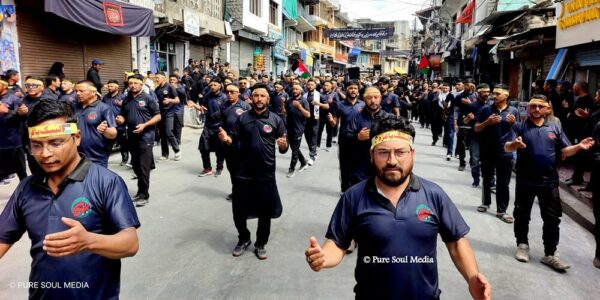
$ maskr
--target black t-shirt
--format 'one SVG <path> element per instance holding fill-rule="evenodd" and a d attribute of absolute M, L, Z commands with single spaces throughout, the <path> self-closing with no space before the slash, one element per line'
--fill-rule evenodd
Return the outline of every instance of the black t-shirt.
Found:
<path fill-rule="evenodd" d="M 299 109 L 293 106 L 293 101 L 299 101 L 305 110 L 309 110 L 309 104 L 305 98 L 301 97 L 298 99 L 291 99 L 286 103 L 287 117 L 287 126 L 288 136 L 291 138 L 297 138 L 302 136 L 305 130 L 306 118 Z"/>
<path fill-rule="evenodd" d="M 148 144 L 153 144 L 155 139 L 155 125 L 146 127 L 141 134 L 133 133 L 137 125 L 147 122 L 155 116 L 160 114 L 159 106 L 157 101 L 144 92 L 143 91 L 134 97 L 132 93 L 128 94 L 123 103 L 121 109 L 121 114 L 125 119 L 125 123 L 128 128 L 128 139 L 138 139 L 142 142 Z"/>
<path fill-rule="evenodd" d="M 500 115 L 502 118 L 501 122 L 496 124 L 487 126 L 487 127 L 477 134 L 480 142 L 481 155 L 486 157 L 505 156 L 512 156 L 512 154 L 504 151 L 504 144 L 511 139 L 510 138 L 513 124 L 507 121 L 507 115 L 512 114 L 518 122 L 519 118 L 519 113 L 517 109 L 508 105 L 504 110 L 500 112 L 495 105 L 487 105 L 481 109 L 476 118 L 478 123 L 482 123 L 487 120 L 487 118 L 493 114 Z"/>
<path fill-rule="evenodd" d="M 171 84 L 166 83 L 161 86 L 157 87 L 154 91 L 158 100 L 160 111 L 163 114 L 170 114 L 174 112 L 175 104 L 171 103 L 166 105 L 162 103 L 165 98 L 173 99 L 178 96 L 176 89 L 169 85 Z"/>

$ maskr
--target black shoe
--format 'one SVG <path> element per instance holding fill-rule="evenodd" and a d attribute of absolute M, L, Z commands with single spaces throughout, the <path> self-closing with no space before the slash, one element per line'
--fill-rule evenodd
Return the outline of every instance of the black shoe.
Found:
<path fill-rule="evenodd" d="M 437 140 L 434 140 L 431 145 L 431 146 L 435 146 L 437 142 Z"/>
<path fill-rule="evenodd" d="M 150 200 L 145 197 L 140 195 L 137 195 L 133 200 L 134 205 L 137 207 L 142 207 L 148 204 Z"/>
<path fill-rule="evenodd" d="M 233 197 L 233 196 L 232 192 L 230 195 L 229 193 L 226 197 L 226 201 L 227 200 L 231 201 Z"/>
<path fill-rule="evenodd" d="M 494 194 L 496 194 L 496 188 L 497 187 L 493 186 L 491 187 L 490 188 L 490 192 Z"/>
<path fill-rule="evenodd" d="M 479 182 L 477 181 L 472 183 L 472 187 L 475 188 L 479 187 Z"/>
<path fill-rule="evenodd" d="M 265 246 L 255 246 L 255 248 L 254 252 L 257 257 L 259 260 L 263 260 L 267 259 L 267 253 L 265 248 L 263 247 Z"/>
<path fill-rule="evenodd" d="M 239 241 L 232 252 L 232 255 L 235 257 L 241 256 L 251 244 L 251 240 L 248 240 L 244 242 Z"/>
<path fill-rule="evenodd" d="M 465 166 L 461 166 L 463 165 L 459 166 L 458 171 L 464 171 L 465 170 Z"/>
<path fill-rule="evenodd" d="M 218 177 L 222 175 L 222 169 L 217 169 L 215 173 L 214 172 L 214 177 Z"/>
<path fill-rule="evenodd" d="M 583 180 L 576 179 L 572 178 L 570 178 L 565 181 L 565 183 L 568 185 L 581 185 L 583 184 Z"/>

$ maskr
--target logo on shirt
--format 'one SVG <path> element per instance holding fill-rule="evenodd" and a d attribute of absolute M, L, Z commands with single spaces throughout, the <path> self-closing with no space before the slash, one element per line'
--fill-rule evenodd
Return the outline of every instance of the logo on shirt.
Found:
<path fill-rule="evenodd" d="M 91 211 L 91 204 L 89 200 L 87 198 L 83 197 L 79 197 L 72 202 L 71 209 L 72 215 L 77 218 L 83 218 L 89 215 Z"/>
<path fill-rule="evenodd" d="M 268 125 L 270 124 L 265 124 L 263 127 L 263 131 L 266 133 L 271 133 L 272 131 L 272 126 Z"/>
<path fill-rule="evenodd" d="M 87 119 L 91 121 L 93 121 L 97 118 L 97 114 L 95 112 L 91 112 L 87 115 Z"/>
<path fill-rule="evenodd" d="M 164 95 L 168 95 L 168 91 L 166 90 L 164 90 L 163 93 Z"/>
<path fill-rule="evenodd" d="M 428 205 L 424 204 L 417 205 L 416 212 L 417 217 L 420 221 L 425 222 L 432 223 L 431 217 L 433 213 L 431 209 Z"/>
<path fill-rule="evenodd" d="M 244 111 L 243 109 L 239 108 L 238 107 L 235 111 L 235 112 L 238 116 L 241 115 Z"/>
<path fill-rule="evenodd" d="M 138 101 L 139 106 L 141 107 L 145 107 L 146 106 L 146 102 L 144 101 Z"/>
<path fill-rule="evenodd" d="M 557 137 L 556 136 L 554 132 L 550 132 L 548 135 L 551 140 L 553 140 Z"/>
<path fill-rule="evenodd" d="M 385 102 L 387 102 L 387 104 L 391 104 L 392 103 L 391 99 L 389 99 Z"/>

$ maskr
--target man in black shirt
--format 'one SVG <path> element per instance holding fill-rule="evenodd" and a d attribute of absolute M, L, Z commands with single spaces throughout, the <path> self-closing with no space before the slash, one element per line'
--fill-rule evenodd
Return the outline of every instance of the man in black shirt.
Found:
<path fill-rule="evenodd" d="M 271 219 L 281 217 L 282 207 L 275 179 L 275 146 L 277 145 L 280 153 L 285 153 L 288 149 L 285 126 L 280 117 L 268 111 L 269 99 L 268 87 L 258 84 L 253 88 L 252 97 L 252 110 L 241 115 L 237 121 L 231 136 L 224 131 L 219 131 L 219 139 L 228 146 L 236 142 L 240 150 L 240 164 L 236 177 L 234 188 L 232 205 L 235 225 L 238 231 L 238 243 L 232 252 L 232 256 L 240 256 L 251 243 L 250 233 L 247 227 L 247 218 L 252 217 L 258 217 L 257 238 L 255 245 L 255 254 L 261 260 L 267 259 L 265 247 L 268 241 L 270 233 Z"/>
<path fill-rule="evenodd" d="M 92 65 L 89 70 L 88 70 L 86 79 L 89 81 L 93 82 L 99 92 L 101 90 L 103 86 L 99 73 L 99 72 L 102 68 L 103 62 L 99 59 L 96 58 L 92 60 Z"/>
<path fill-rule="evenodd" d="M 287 176 L 289 178 L 293 177 L 296 173 L 295 168 L 299 159 L 300 161 L 300 167 L 299 172 L 305 170 L 308 166 L 307 162 L 300 149 L 302 137 L 305 130 L 306 119 L 310 117 L 309 104 L 307 100 L 303 96 L 303 88 L 298 84 L 292 85 L 292 96 L 286 104 L 287 118 L 287 127 L 288 139 L 292 152 L 292 156 L 289 169 Z"/>
<path fill-rule="evenodd" d="M 174 134 L 175 112 L 177 106 L 180 102 L 176 89 L 168 83 L 167 78 L 163 72 L 159 72 L 156 74 L 157 82 L 157 86 L 154 92 L 155 92 L 158 101 L 161 114 L 161 120 L 159 123 L 159 130 L 161 138 L 161 155 L 160 160 L 168 160 L 169 154 L 169 144 L 175 153 L 174 160 L 178 162 L 181 158 L 181 153 L 177 139 Z"/>
<path fill-rule="evenodd" d="M 586 127 L 587 119 L 595 108 L 594 101 L 588 92 L 589 86 L 587 82 L 579 81 L 573 87 L 573 91 L 576 98 L 573 107 L 573 113 L 569 114 L 567 122 L 569 130 L 567 134 L 572 143 L 579 143 L 587 134 L 584 129 Z M 574 169 L 571 178 L 565 182 L 569 185 L 583 185 L 583 177 L 586 166 L 589 162 L 589 155 L 584 152 L 574 155 Z"/>
<path fill-rule="evenodd" d="M 311 116 L 307 120 L 304 133 L 306 141 L 308 145 L 310 158 L 307 163 L 312 166 L 317 157 L 317 140 L 320 115 L 320 109 L 329 109 L 329 105 L 325 100 L 321 98 L 320 93 L 316 89 L 316 81 L 312 79 L 309 79 L 306 84 L 307 91 L 303 97 L 309 104 Z"/>

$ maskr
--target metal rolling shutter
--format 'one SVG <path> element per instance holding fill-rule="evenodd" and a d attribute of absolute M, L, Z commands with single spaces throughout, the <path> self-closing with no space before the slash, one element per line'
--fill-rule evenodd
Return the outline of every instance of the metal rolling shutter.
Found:
<path fill-rule="evenodd" d="M 247 64 L 250 63 L 254 64 L 254 46 L 252 41 L 250 40 L 244 39 L 240 39 L 239 60 L 240 69 L 242 70 L 246 70 L 247 68 Z"/>
<path fill-rule="evenodd" d="M 195 44 L 190 44 L 190 58 L 191 58 L 195 60 L 205 60 L 206 58 L 206 48 L 203 46 Z"/>
<path fill-rule="evenodd" d="M 91 66 L 91 61 L 95 58 L 101 59 L 104 63 L 100 72 L 101 81 L 106 84 L 108 80 L 117 80 L 121 85 L 124 80 L 124 72 L 132 72 L 131 51 L 131 37 L 112 35 L 106 33 L 95 31 L 89 31 L 85 37 L 86 38 L 84 51 L 85 61 L 85 72 L 84 77 Z"/>
<path fill-rule="evenodd" d="M 600 65 L 600 50 L 596 49 L 589 49 L 587 50 L 580 50 L 576 52 L 575 57 L 575 62 L 581 67 L 587 67 L 596 66 Z"/>

